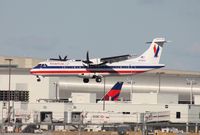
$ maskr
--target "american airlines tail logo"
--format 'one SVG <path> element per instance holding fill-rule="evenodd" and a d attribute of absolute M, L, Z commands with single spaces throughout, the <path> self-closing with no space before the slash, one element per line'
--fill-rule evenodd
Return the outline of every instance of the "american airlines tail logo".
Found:
<path fill-rule="evenodd" d="M 159 49 L 160 49 L 159 46 L 155 45 L 154 46 L 153 50 L 154 48 L 154 57 L 158 57 Z M 156 48 L 156 46 L 157 46 L 157 47 Z"/>

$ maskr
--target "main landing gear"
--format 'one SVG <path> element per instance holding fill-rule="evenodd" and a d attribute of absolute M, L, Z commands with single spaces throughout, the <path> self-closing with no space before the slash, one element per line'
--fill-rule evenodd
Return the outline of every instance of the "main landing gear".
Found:
<path fill-rule="evenodd" d="M 102 77 L 98 76 L 96 78 L 96 82 L 100 83 L 102 81 Z"/>
<path fill-rule="evenodd" d="M 97 83 L 100 83 L 102 81 L 102 77 L 101 76 L 97 76 L 95 77 L 94 77 Z M 90 82 L 89 81 L 89 78 L 83 78 L 83 82 L 86 83 Z"/>
<path fill-rule="evenodd" d="M 86 83 L 90 82 L 89 81 L 89 78 L 83 78 L 83 82 Z"/>

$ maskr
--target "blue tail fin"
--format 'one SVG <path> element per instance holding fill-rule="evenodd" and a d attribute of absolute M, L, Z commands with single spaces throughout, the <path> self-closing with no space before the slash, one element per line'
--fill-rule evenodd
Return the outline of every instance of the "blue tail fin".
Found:
<path fill-rule="evenodd" d="M 117 101 L 120 94 L 123 83 L 124 82 L 118 82 L 111 88 L 113 89 L 111 89 L 103 96 L 102 100 L 108 101 L 109 100 L 113 101 Z"/>

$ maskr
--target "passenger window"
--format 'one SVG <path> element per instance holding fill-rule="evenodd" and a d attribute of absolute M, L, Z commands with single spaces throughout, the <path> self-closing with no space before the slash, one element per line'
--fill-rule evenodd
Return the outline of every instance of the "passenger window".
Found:
<path fill-rule="evenodd" d="M 179 119 L 181 118 L 181 112 L 176 112 L 176 118 Z"/>

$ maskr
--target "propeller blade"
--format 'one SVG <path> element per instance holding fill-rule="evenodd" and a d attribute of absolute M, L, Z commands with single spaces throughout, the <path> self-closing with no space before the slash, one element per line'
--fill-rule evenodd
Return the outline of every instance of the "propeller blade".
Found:
<path fill-rule="evenodd" d="M 89 64 L 90 59 L 89 61 L 89 52 L 87 50 L 86 58 L 86 60 Z"/>
<path fill-rule="evenodd" d="M 62 58 L 59 54 L 59 60 L 62 60 Z"/>
<path fill-rule="evenodd" d="M 65 60 L 67 60 L 67 56 L 65 56 L 63 60 L 67 61 Z"/>
<path fill-rule="evenodd" d="M 92 63 L 94 62 L 90 61 L 89 56 L 89 51 L 87 51 L 86 56 L 86 60 L 82 61 L 89 66 L 90 66 L 91 62 Z"/>

